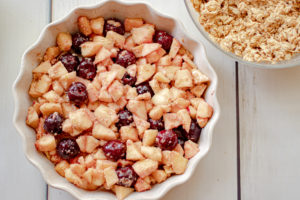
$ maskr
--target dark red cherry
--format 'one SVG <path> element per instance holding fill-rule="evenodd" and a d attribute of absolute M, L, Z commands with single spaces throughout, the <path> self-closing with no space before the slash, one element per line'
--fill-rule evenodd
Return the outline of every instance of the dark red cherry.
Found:
<path fill-rule="evenodd" d="M 60 61 L 62 62 L 64 66 L 67 70 L 69 72 L 75 71 L 76 70 L 78 65 L 79 65 L 79 60 L 77 56 L 70 54 L 72 53 L 69 53 L 65 54 L 60 57 Z"/>
<path fill-rule="evenodd" d="M 103 151 L 106 157 L 109 159 L 116 161 L 125 157 L 126 150 L 126 146 L 122 141 L 116 140 L 112 140 L 108 142 L 103 146 Z"/>
<path fill-rule="evenodd" d="M 81 51 L 80 45 L 84 43 L 85 42 L 89 41 L 89 37 L 86 36 L 80 33 L 76 33 L 72 35 L 72 48 L 75 52 L 80 53 Z"/>
<path fill-rule="evenodd" d="M 80 105 L 88 98 L 88 94 L 86 88 L 86 87 L 83 83 L 79 82 L 73 82 L 69 88 L 67 94 L 68 96 L 70 101 L 75 103 L 76 105 Z"/>
<path fill-rule="evenodd" d="M 93 60 L 90 58 L 82 58 L 81 62 L 80 63 L 77 68 L 77 76 L 81 77 L 82 78 L 90 80 L 93 80 L 96 75 L 96 68 L 94 64 L 93 65 Z"/>
<path fill-rule="evenodd" d="M 120 20 L 113 18 L 110 19 L 108 19 L 105 21 L 104 30 L 104 34 L 105 36 L 108 31 L 113 31 L 122 35 L 124 35 L 125 31 L 123 23 Z"/>
<path fill-rule="evenodd" d="M 150 118 L 149 117 L 148 121 L 150 124 L 150 129 L 158 129 L 156 130 L 160 131 L 164 129 L 164 123 L 162 119 L 156 120 L 154 120 Z"/>
<path fill-rule="evenodd" d="M 154 93 L 151 87 L 148 82 L 145 82 L 140 84 L 135 88 L 137 89 L 137 93 L 139 94 L 143 94 L 147 92 L 149 92 L 151 95 L 152 97 L 154 94 Z"/>
<path fill-rule="evenodd" d="M 69 138 L 65 138 L 65 139 L 60 140 L 56 148 L 58 155 L 62 158 L 67 160 L 71 159 L 75 157 L 80 153 L 80 149 L 78 145 L 74 139 Z"/>
<path fill-rule="evenodd" d="M 156 139 L 156 143 L 158 147 L 159 147 L 163 150 L 173 150 L 176 146 L 178 143 L 178 139 L 176 133 L 172 130 L 164 130 L 159 132 L 158 133 Z"/>
<path fill-rule="evenodd" d="M 60 134 L 62 132 L 62 128 L 63 118 L 58 112 L 54 112 L 47 117 L 44 122 L 44 130 L 49 133 L 56 134 Z"/>
<path fill-rule="evenodd" d="M 131 76 L 126 72 L 122 78 L 122 82 L 125 86 L 126 85 L 134 86 L 137 79 L 135 78 L 137 77 L 133 77 Z"/>
<path fill-rule="evenodd" d="M 125 166 L 127 167 L 118 168 L 116 171 L 117 177 L 118 175 L 119 180 L 117 184 L 125 187 L 129 187 L 133 186 L 136 182 L 138 178 L 138 176 L 135 172 L 131 166 Z"/>
<path fill-rule="evenodd" d="M 162 48 L 166 50 L 167 51 L 169 51 L 173 40 L 173 37 L 171 35 L 164 31 L 156 31 L 154 37 L 153 36 L 153 41 L 162 45 Z"/>
<path fill-rule="evenodd" d="M 123 126 L 126 126 L 132 123 L 133 121 L 133 116 L 131 112 L 127 110 L 122 110 L 118 112 L 119 121 L 116 124 L 117 127 L 120 128 Z"/>
<path fill-rule="evenodd" d="M 190 129 L 188 133 L 187 133 L 185 137 L 189 140 L 194 141 L 192 142 L 198 143 L 201 133 L 202 128 L 200 127 L 196 121 L 192 120 L 190 127 Z"/>
<path fill-rule="evenodd" d="M 180 126 L 178 127 L 173 129 L 173 130 L 176 134 L 178 138 L 178 143 L 183 146 L 185 141 L 189 140 L 187 138 L 187 132 L 182 128 L 184 127 Z"/>
<path fill-rule="evenodd" d="M 127 50 L 124 50 L 120 51 L 117 55 L 116 59 L 116 63 L 124 67 L 127 67 L 131 65 L 136 63 L 136 58 L 133 52 Z"/>

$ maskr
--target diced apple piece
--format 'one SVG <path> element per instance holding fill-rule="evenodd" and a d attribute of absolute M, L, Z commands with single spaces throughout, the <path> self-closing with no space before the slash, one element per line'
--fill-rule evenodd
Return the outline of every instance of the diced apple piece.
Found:
<path fill-rule="evenodd" d="M 62 95 L 64 93 L 64 89 L 61 84 L 57 81 L 53 81 L 52 83 L 52 87 L 55 92 L 59 95 Z"/>
<path fill-rule="evenodd" d="M 93 126 L 93 122 L 90 117 L 86 110 L 87 109 L 82 108 L 80 109 L 79 109 L 70 113 L 69 112 L 69 117 L 72 123 L 72 126 L 76 129 L 82 131 L 86 130 L 92 127 Z"/>
<path fill-rule="evenodd" d="M 207 88 L 207 84 L 202 84 L 198 85 L 192 88 L 191 91 L 195 96 L 200 98 L 203 94 L 206 88 Z"/>
<path fill-rule="evenodd" d="M 103 86 L 99 92 L 98 100 L 99 99 L 101 101 L 109 103 L 113 102 L 113 100 L 111 96 L 108 92 Z"/>
<path fill-rule="evenodd" d="M 99 96 L 99 92 L 95 86 L 93 85 L 95 84 L 89 84 L 88 83 L 87 88 L 89 103 L 92 103 L 97 101 Z"/>
<path fill-rule="evenodd" d="M 124 46 L 124 49 L 131 51 L 133 50 L 131 49 L 135 47 L 135 45 L 134 41 L 132 37 L 132 36 L 130 36 L 126 38 Z"/>
<path fill-rule="evenodd" d="M 146 44 L 142 44 L 133 48 L 132 47 L 132 51 L 135 55 L 135 56 L 139 58 L 140 57 L 144 57 L 153 52 L 159 49 L 160 47 L 161 49 L 161 45 L 157 43 L 144 43 Z"/>
<path fill-rule="evenodd" d="M 45 103 L 40 106 L 40 110 L 43 115 L 43 116 L 47 116 L 55 112 L 60 112 L 58 113 L 62 114 L 62 111 L 61 104 L 57 103 Z"/>
<path fill-rule="evenodd" d="M 163 115 L 164 123 L 166 131 L 167 130 L 169 130 L 177 127 L 181 125 L 181 120 L 179 116 L 177 115 L 179 114 L 173 113 L 167 113 Z"/>
<path fill-rule="evenodd" d="M 46 73 L 44 74 L 48 73 L 48 71 L 51 66 L 50 61 L 48 60 L 46 61 L 45 61 L 41 63 L 34 69 L 33 70 L 32 72 L 35 73 Z"/>
<path fill-rule="evenodd" d="M 135 172 L 142 178 L 143 178 L 149 175 L 155 171 L 158 167 L 158 162 L 156 161 L 154 161 L 150 159 L 144 159 L 146 160 L 142 160 L 137 162 L 132 166 Z"/>
<path fill-rule="evenodd" d="M 90 24 L 90 20 L 85 16 L 80 16 L 77 21 L 78 27 L 80 32 L 82 33 L 86 36 L 87 36 L 91 34 L 92 34 L 92 29 Z"/>
<path fill-rule="evenodd" d="M 96 169 L 104 170 L 105 169 L 111 167 L 114 169 L 118 168 L 117 167 L 117 162 L 115 162 L 108 160 L 97 160 L 96 163 Z"/>
<path fill-rule="evenodd" d="M 66 74 L 68 74 L 68 72 L 64 66 L 61 61 L 57 62 L 56 64 L 49 68 L 48 73 L 49 73 L 49 77 L 53 79 L 57 79 Z"/>
<path fill-rule="evenodd" d="M 110 58 L 112 53 L 107 49 L 104 47 L 102 47 L 98 52 L 95 57 L 94 64 L 97 64 L 109 58 Z"/>
<path fill-rule="evenodd" d="M 152 189 L 151 188 L 151 185 L 145 181 L 141 178 L 138 178 L 137 182 L 136 182 L 135 186 L 134 186 L 137 192 L 142 192 L 148 190 Z"/>
<path fill-rule="evenodd" d="M 170 90 L 167 88 L 165 88 L 161 90 L 152 97 L 152 100 L 153 104 L 158 105 L 168 105 L 170 102 Z"/>
<path fill-rule="evenodd" d="M 130 100 L 129 99 L 127 106 L 126 106 L 129 111 L 140 118 L 144 120 L 147 120 L 147 113 L 145 105 L 145 102 L 144 101 Z"/>
<path fill-rule="evenodd" d="M 68 167 L 69 169 L 69 163 L 67 161 L 63 160 L 61 161 L 60 162 L 56 164 L 55 169 L 58 173 L 59 174 L 64 177 L 65 177 L 65 171 Z"/>
<path fill-rule="evenodd" d="M 192 73 L 192 76 L 195 84 L 199 84 L 209 82 L 209 78 L 197 69 L 193 69 L 191 73 Z"/>
<path fill-rule="evenodd" d="M 150 123 L 145 120 L 138 117 L 134 115 L 133 117 L 136 127 L 138 131 L 139 137 L 140 135 L 141 139 L 145 131 L 149 128 L 150 128 Z"/>
<path fill-rule="evenodd" d="M 92 131 L 92 135 L 96 138 L 102 140 L 110 141 L 111 140 L 117 139 L 116 136 L 116 135 L 111 129 L 104 126 L 98 123 L 95 123 L 95 124 Z"/>
<path fill-rule="evenodd" d="M 176 72 L 180 70 L 180 67 L 176 66 L 165 66 L 163 67 L 164 71 L 164 75 L 171 80 L 171 81 L 175 79 Z"/>
<path fill-rule="evenodd" d="M 182 59 L 183 61 L 182 56 L 178 55 L 176 55 L 172 61 L 172 65 L 179 66 L 183 65 L 182 64 Z"/>
<path fill-rule="evenodd" d="M 126 69 L 127 72 L 130 76 L 135 77 L 137 72 L 137 65 L 135 64 L 128 66 Z"/>
<path fill-rule="evenodd" d="M 28 111 L 26 119 L 26 124 L 33 128 L 37 128 L 39 124 L 39 118 L 38 114 L 35 109 L 32 106 L 28 108 Z"/>
<path fill-rule="evenodd" d="M 181 44 L 180 45 L 179 41 L 174 38 L 173 39 L 172 43 L 171 45 L 169 54 L 171 58 L 174 58 L 177 54 L 178 50 L 179 51 Z"/>
<path fill-rule="evenodd" d="M 171 151 L 167 150 L 163 150 L 165 151 L 162 151 L 162 163 L 165 165 L 171 166 L 172 162 L 171 164 Z"/>
<path fill-rule="evenodd" d="M 72 43 L 72 37 L 70 33 L 65 32 L 61 32 L 57 34 L 56 42 L 58 46 L 61 51 L 69 51 L 71 49 Z"/>
<path fill-rule="evenodd" d="M 80 46 L 81 48 L 81 53 L 83 57 L 91 57 L 97 54 L 99 50 L 100 50 L 102 46 L 101 43 L 97 42 L 93 42 L 87 41 L 89 42 L 85 42 Z"/>
<path fill-rule="evenodd" d="M 164 112 L 164 111 L 161 106 L 154 106 L 150 112 L 149 113 L 149 117 L 154 120 L 158 120 L 163 116 Z"/>
<path fill-rule="evenodd" d="M 127 140 L 126 145 L 127 149 L 126 147 L 126 159 L 129 160 L 136 161 L 144 159 L 144 158 L 139 149 L 131 140 Z"/>
<path fill-rule="evenodd" d="M 189 132 L 191 123 L 191 118 L 188 111 L 186 110 L 188 109 L 181 109 L 183 110 L 179 110 L 177 113 L 178 116 L 180 120 L 184 130 L 187 132 Z"/>
<path fill-rule="evenodd" d="M 124 200 L 127 196 L 133 192 L 135 191 L 133 190 L 135 189 L 126 187 L 115 185 L 114 187 L 114 191 L 118 200 Z"/>
<path fill-rule="evenodd" d="M 183 156 L 184 155 L 184 151 L 181 145 L 179 144 L 177 144 L 173 150 L 174 151 L 178 152 L 179 154 Z"/>
<path fill-rule="evenodd" d="M 158 133 L 158 130 L 150 129 L 148 130 L 146 130 L 143 137 L 143 145 L 146 146 L 150 146 L 154 145 L 156 137 Z"/>
<path fill-rule="evenodd" d="M 197 121 L 198 125 L 202 128 L 204 128 L 208 122 L 209 118 L 205 118 L 197 117 Z"/>
<path fill-rule="evenodd" d="M 144 23 L 142 18 L 126 18 L 124 21 L 125 30 L 126 32 L 130 32 L 133 28 L 137 28 L 142 26 L 143 24 Z"/>
<path fill-rule="evenodd" d="M 142 146 L 141 148 L 141 152 L 145 157 L 150 159 L 156 161 L 160 162 L 162 158 L 162 153 L 160 148 L 147 146 Z"/>
<path fill-rule="evenodd" d="M 132 28 L 131 32 L 132 34 L 133 39 L 136 44 L 149 43 L 153 42 L 151 41 L 155 31 L 154 26 L 154 25 L 149 24 L 145 24 L 137 28 Z"/>
<path fill-rule="evenodd" d="M 212 116 L 213 112 L 213 108 L 206 102 L 205 101 L 204 99 L 200 98 L 201 102 L 200 100 L 197 108 L 197 119 L 198 117 L 203 118 L 210 118 Z"/>
<path fill-rule="evenodd" d="M 199 148 L 198 144 L 197 144 L 190 140 L 189 140 L 185 142 L 184 145 L 184 150 L 185 158 L 189 159 L 193 157 L 199 152 Z"/>
<path fill-rule="evenodd" d="M 104 34 L 103 33 L 104 22 L 105 22 L 103 17 L 97 17 L 99 18 L 91 19 L 90 22 L 91 28 L 93 32 L 94 33 L 100 35 Z"/>
<path fill-rule="evenodd" d="M 62 107 L 63 115 L 65 118 L 69 118 L 69 113 L 74 111 L 78 108 L 74 105 L 69 103 L 62 103 L 61 105 Z"/>
<path fill-rule="evenodd" d="M 135 99 L 135 100 L 140 101 L 146 101 L 151 100 L 151 94 L 149 92 L 145 92 L 147 93 L 139 94 Z"/>
<path fill-rule="evenodd" d="M 115 71 L 108 71 L 110 72 L 106 72 L 100 73 L 99 78 L 100 81 L 101 79 L 101 84 L 103 89 L 104 89 L 108 88 L 111 83 L 116 79 L 118 73 Z"/>
<path fill-rule="evenodd" d="M 157 49 L 159 50 L 154 51 L 146 56 L 147 62 L 151 64 L 156 62 L 160 60 L 160 58 L 166 54 L 166 51 L 162 48 Z"/>
<path fill-rule="evenodd" d="M 45 74 L 41 76 L 39 80 L 33 80 L 30 86 L 29 93 L 29 95 L 35 98 L 39 97 L 48 91 L 51 85 L 51 80 L 48 75 Z"/>
<path fill-rule="evenodd" d="M 76 72 L 74 71 L 69 73 L 68 73 L 61 76 L 59 80 L 59 82 L 65 90 L 69 90 L 68 89 L 73 82 L 75 82 L 76 78 Z"/>
<path fill-rule="evenodd" d="M 99 43 L 104 47 L 107 49 L 109 49 L 109 50 L 113 48 L 114 47 L 114 43 L 113 41 L 106 38 L 102 36 L 95 36 L 93 39 L 94 42 L 98 42 Z"/>
<path fill-rule="evenodd" d="M 109 167 L 105 169 L 104 170 L 104 175 L 106 182 L 107 186 L 110 187 L 117 183 L 118 181 L 119 180 L 114 168 L 110 167 Z"/>
<path fill-rule="evenodd" d="M 103 185 L 103 184 L 105 180 L 104 176 L 104 172 L 101 170 L 93 169 L 92 178 L 92 184 L 97 185 L 95 186 L 99 186 Z"/>
<path fill-rule="evenodd" d="M 176 72 L 175 77 L 175 87 L 180 88 L 188 88 L 193 86 L 193 81 L 191 73 L 187 70 L 186 69 L 184 70 L 180 70 Z"/>
<path fill-rule="evenodd" d="M 63 101 L 63 99 L 54 91 L 52 90 L 48 92 L 43 95 L 44 98 L 48 101 L 54 103 L 62 103 Z"/>
<path fill-rule="evenodd" d="M 82 153 L 83 152 L 92 153 L 100 144 L 100 143 L 97 139 L 92 136 L 89 136 L 85 135 L 83 136 L 79 136 L 76 140 L 77 143 Z"/>
<path fill-rule="evenodd" d="M 172 63 L 172 57 L 171 59 L 170 55 L 166 55 L 162 57 L 161 57 L 158 62 L 157 65 L 162 66 L 170 66 Z"/>
<path fill-rule="evenodd" d="M 130 140 L 135 141 L 133 142 L 138 141 L 139 141 L 138 133 L 136 129 L 136 128 L 129 126 L 122 126 L 120 129 L 120 134 L 121 140 L 125 141 Z"/>
<path fill-rule="evenodd" d="M 110 71 L 114 71 L 117 72 L 116 78 L 120 80 L 121 80 L 126 72 L 126 68 L 122 67 L 123 66 L 116 64 L 114 64 L 110 66 L 109 69 Z"/>
<path fill-rule="evenodd" d="M 41 138 L 36 141 L 35 145 L 38 151 L 44 152 L 49 151 L 51 151 L 56 149 L 56 144 L 55 137 L 52 135 L 48 134 L 41 137 Z"/>
<path fill-rule="evenodd" d="M 154 65 L 146 64 L 142 64 L 144 65 L 138 65 L 137 72 L 137 80 L 135 84 L 137 85 L 146 81 L 150 79 L 154 74 L 156 70 L 156 66 Z"/>
<path fill-rule="evenodd" d="M 171 106 L 171 111 L 175 113 L 176 112 L 177 112 L 182 109 L 186 109 L 190 104 L 190 101 L 187 100 L 183 98 L 178 98 L 174 100 L 171 105 L 172 107 Z"/>
<path fill-rule="evenodd" d="M 65 168 L 65 178 L 70 182 L 76 185 L 76 186 L 80 186 L 84 184 L 83 183 L 82 179 L 71 170 L 71 168 L 67 168 L 66 170 Z"/>
<path fill-rule="evenodd" d="M 149 85 L 150 85 L 154 93 L 157 94 L 161 89 L 159 84 L 157 80 L 155 79 L 151 79 L 153 80 L 149 81 Z"/>
<path fill-rule="evenodd" d="M 96 117 L 99 122 L 99 123 L 108 128 L 109 127 L 118 120 L 118 116 L 114 110 L 104 105 L 100 105 L 95 111 L 94 113 Z"/>
<path fill-rule="evenodd" d="M 117 80 L 115 80 L 108 89 L 108 91 L 114 101 L 116 102 L 123 96 L 124 92 L 124 88 L 123 84 L 122 84 Z"/>
<path fill-rule="evenodd" d="M 185 158 L 177 152 L 173 151 L 171 151 L 171 161 L 172 169 L 174 170 L 175 174 L 182 174 L 185 172 L 187 165 L 188 161 L 189 160 Z"/>
<path fill-rule="evenodd" d="M 160 183 L 166 180 L 167 179 L 167 175 L 165 171 L 163 170 L 157 170 L 153 172 L 152 175 L 156 182 L 159 183 Z"/>
<path fill-rule="evenodd" d="M 174 172 L 171 166 L 167 165 L 165 165 L 163 166 L 165 173 L 166 171 L 167 177 L 170 177 Z"/>
<path fill-rule="evenodd" d="M 57 57 L 60 53 L 60 51 L 59 47 L 55 46 L 51 47 L 49 47 L 47 48 L 43 58 L 44 61 L 50 61 Z"/>
<path fill-rule="evenodd" d="M 158 82 L 165 83 L 169 83 L 170 81 L 171 80 L 167 77 L 161 72 L 157 72 L 153 78 L 157 80 Z"/>
<path fill-rule="evenodd" d="M 113 31 L 108 31 L 106 35 L 106 38 L 111 40 L 114 41 L 114 45 L 117 47 L 122 49 L 124 46 L 125 42 L 125 38 L 124 36 L 117 33 Z"/>

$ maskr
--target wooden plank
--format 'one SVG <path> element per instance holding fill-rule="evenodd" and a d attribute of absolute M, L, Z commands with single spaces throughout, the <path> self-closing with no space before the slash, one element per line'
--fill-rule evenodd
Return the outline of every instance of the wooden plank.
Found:
<path fill-rule="evenodd" d="M 291 199 L 300 199 L 300 191 L 298 186 L 300 185 L 300 169 L 299 154 L 300 128 L 299 124 L 300 118 L 300 95 L 299 91 L 300 79 L 300 68 L 287 69 L 281 70 L 266 70 L 256 69 L 241 65 L 239 69 L 240 102 L 241 166 L 242 200 L 261 200 L 270 199 L 274 200 Z"/>
<path fill-rule="evenodd" d="M 234 61 L 229 59 L 207 42 L 200 35 L 184 7 L 183 1 L 172 1 L 150 0 L 153 7 L 171 16 L 179 16 L 185 26 L 194 37 L 196 39 L 200 40 L 205 44 L 210 62 L 214 66 L 219 77 L 218 97 L 224 114 L 221 118 L 215 129 L 215 133 L 212 148 L 208 155 L 199 164 L 192 178 L 186 183 L 171 190 L 163 199 L 167 200 L 176 199 L 185 199 L 189 200 L 196 199 L 214 200 L 218 199 L 229 200 L 233 200 L 237 198 L 236 154 L 236 130 L 235 77 Z M 78 5 L 87 5 L 99 2 L 96 0 L 89 0 L 65 1 L 53 0 L 53 19 L 58 19 L 65 15 L 73 8 Z M 50 187 L 49 190 L 49 200 L 57 200 L 61 199 L 68 200 L 74 199 L 70 194 Z"/>
<path fill-rule="evenodd" d="M 1 39 L 0 58 L 1 62 L 0 73 L 2 76 L 0 80 L 1 90 L 0 103 L 1 107 L 0 124 L 1 139 L 0 142 L 0 177 L 0 186 L 1 199 L 23 199 L 38 200 L 45 199 L 47 186 L 38 170 L 29 163 L 24 154 L 21 138 L 13 126 L 12 122 L 14 107 L 13 98 L 11 92 L 11 87 L 16 77 L 19 72 L 21 57 L 26 48 L 34 42 L 38 37 L 41 30 L 49 21 L 49 1 L 31 0 L 23 1 L 13 0 L 1 1 L 0 11 Z"/>

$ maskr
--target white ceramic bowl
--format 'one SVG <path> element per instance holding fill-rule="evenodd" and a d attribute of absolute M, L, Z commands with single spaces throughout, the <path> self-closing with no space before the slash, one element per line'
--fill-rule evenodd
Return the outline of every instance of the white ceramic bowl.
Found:
<path fill-rule="evenodd" d="M 279 62 L 275 64 L 254 62 L 247 61 L 238 56 L 233 53 L 224 50 L 215 42 L 211 39 L 209 35 L 204 29 L 198 20 L 199 18 L 199 13 L 195 10 L 191 1 L 192 0 L 184 0 L 187 9 L 189 14 L 193 20 L 194 24 L 195 24 L 199 31 L 204 37 L 207 40 L 214 46 L 228 56 L 239 62 L 248 65 L 246 66 L 251 66 L 259 68 L 268 69 L 273 69 L 288 68 L 293 67 L 300 66 L 300 55 L 299 53 L 295 55 L 292 59 L 284 61 Z"/>
<path fill-rule="evenodd" d="M 77 31 L 76 21 L 78 16 L 83 15 L 92 18 L 98 16 L 102 16 L 106 18 L 115 17 L 122 19 L 126 17 L 142 17 L 148 22 L 155 24 L 158 29 L 166 30 L 181 41 L 185 47 L 191 51 L 195 57 L 195 62 L 203 72 L 210 77 L 211 83 L 206 92 L 206 98 L 209 104 L 213 106 L 214 110 L 214 114 L 209 122 L 202 132 L 201 138 L 199 142 L 200 152 L 193 158 L 189 162 L 185 173 L 182 175 L 173 176 L 161 184 L 155 185 L 151 190 L 144 192 L 131 194 L 129 198 L 134 200 L 151 199 L 157 199 L 163 196 L 169 190 L 173 187 L 186 181 L 192 174 L 197 164 L 207 153 L 211 146 L 212 140 L 213 129 L 219 117 L 220 111 L 216 96 L 217 80 L 216 74 L 207 59 L 204 47 L 201 43 L 195 41 L 188 36 L 180 22 L 154 10 L 148 4 L 131 1 L 126 3 L 118 1 L 104 1 L 94 6 L 79 7 L 73 10 L 65 17 L 46 26 L 43 30 L 37 41 L 30 47 L 26 51 L 23 56 L 20 72 L 13 86 L 13 91 L 15 103 L 14 124 L 23 139 L 25 153 L 27 157 L 41 172 L 46 182 L 52 186 L 69 192 L 75 197 L 79 199 L 92 200 L 111 200 L 116 198 L 112 193 L 104 191 L 86 191 L 78 188 L 56 173 L 53 164 L 43 155 L 36 151 L 34 144 L 35 142 L 35 134 L 34 130 L 27 126 L 25 122 L 28 107 L 33 103 L 27 92 L 32 78 L 32 69 L 38 65 L 40 57 L 45 52 L 46 48 L 55 44 L 56 37 L 57 33 L 64 31 L 73 32 Z"/>

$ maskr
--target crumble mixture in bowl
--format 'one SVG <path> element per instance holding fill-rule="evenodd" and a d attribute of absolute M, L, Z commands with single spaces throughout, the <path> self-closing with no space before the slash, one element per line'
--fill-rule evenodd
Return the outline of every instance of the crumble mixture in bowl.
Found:
<path fill-rule="evenodd" d="M 64 19 L 50 25 L 43 31 L 37 43 L 26 52 L 23 58 L 21 72 L 14 86 L 14 92 L 16 104 L 16 111 L 14 119 L 16 127 L 24 139 L 26 155 L 40 170 L 49 185 L 68 191 L 79 199 L 115 199 L 109 191 L 113 191 L 119 200 L 132 193 L 130 199 L 158 199 L 171 188 L 187 180 L 191 175 L 197 163 L 209 150 L 212 138 L 212 131 L 219 114 L 219 109 L 215 94 L 217 78 L 207 59 L 202 45 L 192 40 L 181 31 L 182 27 L 174 20 L 152 11 L 147 4 L 126 5 L 110 1 L 93 7 L 75 9 Z M 182 44 L 197 56 L 193 59 L 192 54 L 184 48 Z M 43 59 L 38 60 L 39 53 Z M 134 14 L 140 11 L 144 14 Z M 25 117 L 27 108 L 29 114 Z"/>
<path fill-rule="evenodd" d="M 186 4 L 194 21 L 202 33 L 206 31 L 203 35 L 216 44 L 229 55 L 237 59 L 262 67 L 271 67 L 278 68 L 283 67 L 296 66 L 300 64 L 300 60 L 299 56 L 300 50 L 300 2 L 296 0 L 289 1 L 281 0 L 256 0 L 252 1 L 244 0 L 240 1 L 232 0 L 186 0 Z"/>

